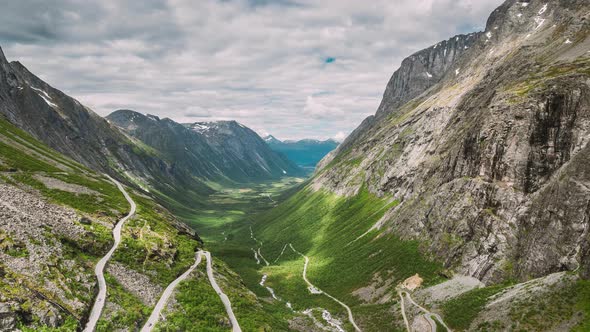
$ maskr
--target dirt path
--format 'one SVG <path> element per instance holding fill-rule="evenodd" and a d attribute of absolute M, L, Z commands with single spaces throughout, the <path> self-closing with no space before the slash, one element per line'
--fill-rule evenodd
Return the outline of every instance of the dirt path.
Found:
<path fill-rule="evenodd" d="M 236 317 L 232 309 L 230 300 L 224 292 L 221 289 L 218 285 L 213 274 L 212 261 L 211 254 L 207 251 L 203 251 L 202 254 L 206 257 L 207 261 L 207 274 L 211 285 L 216 292 L 220 298 L 224 305 L 232 326 L 232 332 L 240 332 L 242 331 L 240 327 Z"/>
<path fill-rule="evenodd" d="M 167 287 L 162 294 L 159 300 L 153 310 L 152 313 L 140 332 L 148 332 L 152 331 L 159 319 L 161 312 L 164 308 L 173 292 L 180 282 L 186 279 L 197 267 L 201 261 L 202 257 L 202 252 L 199 250 L 196 255 L 195 259 L 195 263 L 185 272 L 179 277 L 171 283 Z"/>
<path fill-rule="evenodd" d="M 121 231 L 124 223 L 136 213 L 136 204 L 118 181 L 107 175 L 107 176 L 118 188 L 123 194 L 130 205 L 130 212 L 116 224 L 113 230 L 114 244 L 107 254 L 99 261 L 95 268 L 95 273 L 97 277 L 99 286 L 99 291 L 84 330 L 86 332 L 91 332 L 95 330 L 98 321 L 100 317 L 106 301 L 107 289 L 106 282 L 104 276 L 104 268 L 119 245 L 121 241 Z"/>
<path fill-rule="evenodd" d="M 349 306 L 344 303 L 336 298 L 318 288 L 314 285 L 308 280 L 306 275 L 309 262 L 309 258 L 296 250 L 290 243 L 289 245 L 293 251 L 303 257 L 305 261 L 304 266 L 303 274 L 302 275 L 304 280 L 308 286 L 309 291 L 313 294 L 323 294 L 325 295 L 339 304 L 347 311 L 348 315 L 348 319 L 355 329 L 355 330 L 360 332 L 361 330 L 357 325 L 354 320 L 353 316 L 352 311 Z"/>
<path fill-rule="evenodd" d="M 400 293 L 402 292 L 398 292 L 399 298 L 400 296 L 400 301 L 402 314 L 406 328 L 408 332 L 411 332 L 410 325 L 405 312 L 405 303 L 404 296 Z"/>

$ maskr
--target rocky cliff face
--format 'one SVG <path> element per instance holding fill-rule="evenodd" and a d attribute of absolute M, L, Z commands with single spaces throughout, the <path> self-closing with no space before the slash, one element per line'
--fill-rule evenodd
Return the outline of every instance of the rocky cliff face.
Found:
<path fill-rule="evenodd" d="M 448 268 L 487 281 L 497 281 L 512 277 L 524 279 L 563 270 L 579 270 L 588 273 L 590 178 L 588 174 L 590 129 L 590 46 L 588 1 L 521 2 L 509 0 L 491 14 L 485 32 L 456 37 L 419 52 L 405 60 L 388 85 L 376 116 L 368 119 L 333 153 L 323 160 L 312 185 L 344 195 L 354 195 L 364 186 L 377 195 L 393 197 L 403 202 L 385 215 L 375 227 L 386 233 L 393 232 L 407 239 L 419 239 L 428 244 L 425 251 L 443 261 Z"/>
<path fill-rule="evenodd" d="M 301 173 L 298 167 L 280 155 L 272 151 L 255 132 L 233 121 L 221 122 L 201 123 L 182 125 L 169 119 L 163 119 L 150 115 L 146 116 L 136 112 L 127 110 L 120 110 L 112 113 L 106 118 L 112 123 L 133 137 L 158 151 L 167 160 L 172 161 L 174 166 L 189 171 L 192 175 L 209 180 L 220 181 L 229 179 L 233 181 L 242 182 L 271 179 L 287 175 L 297 175 Z"/>

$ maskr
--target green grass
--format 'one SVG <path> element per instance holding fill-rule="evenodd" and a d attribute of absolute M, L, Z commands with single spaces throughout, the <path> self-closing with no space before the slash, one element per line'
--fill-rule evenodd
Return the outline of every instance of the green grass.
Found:
<path fill-rule="evenodd" d="M 446 332 L 449 330 L 435 317 L 430 317 L 435 321 L 436 327 L 436 331 L 439 332 Z"/>
<path fill-rule="evenodd" d="M 576 285 L 574 290 L 575 298 L 575 309 L 582 313 L 582 317 L 581 322 L 571 331 L 576 332 L 590 331 L 590 280 L 579 280 Z"/>
<path fill-rule="evenodd" d="M 425 279 L 427 284 L 435 284 L 443 279 L 438 275 L 443 266 L 422 255 L 418 241 L 401 241 L 393 232 L 377 238 L 378 232 L 370 232 L 365 237 L 355 240 L 377 222 L 389 208 L 398 203 L 376 197 L 363 190 L 358 196 L 346 198 L 327 193 L 304 190 L 297 193 L 272 210 L 244 217 L 226 225 L 227 234 L 233 235 L 230 240 L 208 243 L 213 253 L 239 274 L 246 286 L 260 297 L 268 299 L 278 311 L 285 307 L 285 301 L 290 302 L 296 310 L 318 307 L 326 308 L 349 325 L 345 312 L 341 306 L 326 296 L 310 294 L 302 277 L 304 259 L 287 248 L 278 262 L 270 266 L 256 265 L 251 249 L 260 247 L 250 237 L 249 227 L 252 226 L 256 238 L 264 242 L 260 250 L 267 260 L 273 263 L 286 243 L 292 243 L 297 250 L 309 256 L 308 278 L 319 287 L 353 307 L 353 313 L 368 331 L 396 331 L 399 327 L 393 325 L 388 305 L 370 305 L 375 310 L 370 310 L 357 298 L 351 295 L 352 291 L 369 284 L 375 273 L 380 272 L 394 280 L 393 285 L 418 272 Z M 272 301 L 267 290 L 258 284 L 263 273 L 268 275 L 266 285 L 273 288 L 283 301 Z M 289 313 L 276 313 L 284 315 Z"/>
<path fill-rule="evenodd" d="M 174 217 L 145 197 L 132 195 L 133 199 L 138 206 L 135 217 L 128 221 L 123 229 L 121 248 L 114 253 L 113 260 L 119 262 L 136 271 L 153 271 L 147 275 L 156 283 L 165 286 L 175 279 L 194 263 L 195 253 L 200 246 L 197 240 L 187 234 L 181 234 L 170 222 Z"/>
<path fill-rule="evenodd" d="M 141 327 L 142 322 L 150 315 L 150 309 L 146 306 L 135 296 L 126 290 L 109 274 L 105 272 L 105 279 L 108 285 L 107 300 L 108 302 L 117 304 L 116 310 L 103 314 L 97 325 L 97 331 L 113 331 L 120 328 L 134 330 Z M 108 315 L 108 319 L 104 318 Z"/>
<path fill-rule="evenodd" d="M 442 306 L 443 316 L 446 324 L 450 327 L 456 330 L 464 330 L 468 329 L 471 323 L 485 306 L 491 296 L 503 290 L 508 285 L 497 285 L 488 287 L 475 289 L 465 293 L 447 302 Z"/>
<path fill-rule="evenodd" d="M 175 297 L 177 303 L 177 307 L 172 313 L 165 313 L 166 321 L 160 321 L 156 326 L 156 331 L 198 331 L 211 332 L 226 331 L 231 330 L 225 325 L 226 317 L 225 309 L 219 297 L 209 284 L 205 271 L 205 261 L 203 261 L 197 270 L 191 277 L 179 284 Z"/>
<path fill-rule="evenodd" d="M 367 284 L 376 272 L 383 272 L 389 269 L 394 270 L 394 277 L 398 282 L 418 272 L 429 283 L 436 283 L 440 279 L 437 273 L 443 266 L 426 258 L 420 253 L 418 241 L 401 241 L 393 232 L 375 239 L 378 232 L 374 231 L 361 238 L 358 238 L 375 224 L 388 209 L 398 204 L 373 196 L 364 190 L 353 198 L 343 198 L 323 192 L 301 192 L 278 208 L 263 216 L 253 229 L 260 239 L 264 241 L 263 252 L 271 256 L 278 255 L 284 243 L 292 243 L 296 249 L 310 256 L 309 277 L 326 290 L 354 302 L 358 301 L 350 295 L 351 291 Z"/>
<path fill-rule="evenodd" d="M 54 328 L 42 325 L 33 327 L 29 327 L 21 323 L 18 328 L 23 332 L 74 332 L 78 330 L 78 321 L 71 316 L 66 318 L 64 323 L 60 327 Z"/>

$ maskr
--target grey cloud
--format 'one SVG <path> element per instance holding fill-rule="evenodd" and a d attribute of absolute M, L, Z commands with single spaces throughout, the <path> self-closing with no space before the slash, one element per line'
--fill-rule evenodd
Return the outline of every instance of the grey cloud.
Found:
<path fill-rule="evenodd" d="M 186 122 L 201 118 L 216 119 L 234 119 L 261 132 L 268 132 L 282 138 L 326 138 L 351 132 L 367 115 L 375 112 L 388 79 L 404 57 L 420 49 L 476 26 L 483 26 L 488 15 L 502 0 L 377 0 L 366 2 L 355 0 L 170 0 L 130 1 L 29 0 L 8 2 L 0 13 L 0 43 L 9 59 L 18 60 L 50 83 L 104 115 L 118 108 L 126 108 Z M 326 65 L 328 57 L 337 60 Z"/>

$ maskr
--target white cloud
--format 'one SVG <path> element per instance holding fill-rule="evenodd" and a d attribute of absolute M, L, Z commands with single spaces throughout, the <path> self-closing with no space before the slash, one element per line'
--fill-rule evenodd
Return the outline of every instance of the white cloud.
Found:
<path fill-rule="evenodd" d="M 118 108 L 129 108 L 182 122 L 221 119 L 234 119 L 261 132 L 268 132 L 283 139 L 306 138 L 328 138 L 339 132 L 350 133 L 366 116 L 375 112 L 387 82 L 403 58 L 420 49 L 458 33 L 467 32 L 484 25 L 486 18 L 502 0 L 375 0 L 368 2 L 353 0 L 223 0 L 114 1 L 108 0 L 94 3 L 69 0 L 45 0 L 47 1 L 12 2 L 0 11 L 0 44 L 9 58 L 20 61 L 51 84 L 105 115 Z M 24 21 L 18 17 L 38 18 Z"/>
<path fill-rule="evenodd" d="M 333 139 L 340 142 L 344 141 L 344 139 L 349 135 L 343 132 L 338 132 L 337 134 L 333 136 Z"/>

